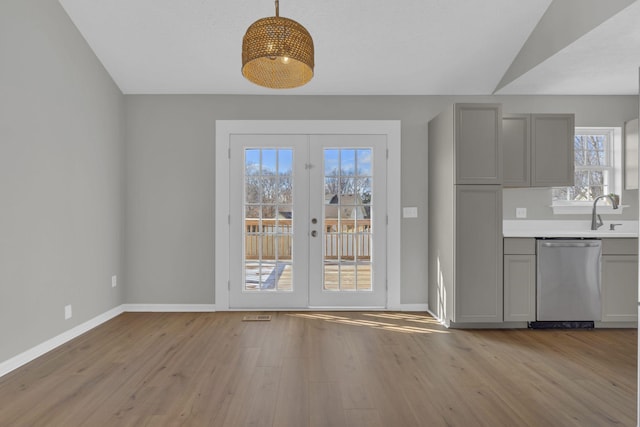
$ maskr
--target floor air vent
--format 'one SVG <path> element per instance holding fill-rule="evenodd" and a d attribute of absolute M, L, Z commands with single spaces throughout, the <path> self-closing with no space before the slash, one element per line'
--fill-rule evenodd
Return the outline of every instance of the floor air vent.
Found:
<path fill-rule="evenodd" d="M 245 315 L 242 320 L 245 321 L 270 321 L 272 316 L 270 315 Z"/>
<path fill-rule="evenodd" d="M 528 323 L 531 329 L 594 329 L 594 321 L 536 321 Z"/>

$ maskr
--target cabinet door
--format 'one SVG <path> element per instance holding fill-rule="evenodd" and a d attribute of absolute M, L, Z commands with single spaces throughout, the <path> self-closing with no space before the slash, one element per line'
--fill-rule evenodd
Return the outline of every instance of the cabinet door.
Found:
<path fill-rule="evenodd" d="M 625 188 L 627 190 L 631 190 L 638 189 L 639 184 L 638 163 L 639 119 L 638 118 L 625 122 L 624 129 L 624 154 L 625 166 L 624 170 Z"/>
<path fill-rule="evenodd" d="M 455 104 L 455 150 L 456 184 L 502 184 L 502 179 L 502 113 L 500 104 Z"/>
<path fill-rule="evenodd" d="M 535 255 L 504 255 L 504 321 L 535 321 L 536 277 Z"/>
<path fill-rule="evenodd" d="M 504 115 L 502 120 L 503 152 L 503 187 L 529 187 L 531 183 L 530 174 L 530 115 L 526 114 L 511 114 L 509 115 Z"/>
<path fill-rule="evenodd" d="M 502 322 L 503 317 L 502 220 L 502 187 L 495 186 L 457 185 L 456 190 L 455 214 L 456 218 L 455 245 L 454 322 L 463 323 Z"/>
<path fill-rule="evenodd" d="M 531 118 L 531 142 L 532 146 L 531 185 L 537 187 L 570 186 L 574 185 L 574 156 L 573 141 L 575 132 L 574 127 L 574 114 L 533 114 Z"/>
<path fill-rule="evenodd" d="M 601 284 L 602 300 L 602 321 L 637 321 L 638 279 L 638 256 L 634 255 L 602 255 L 602 280 Z"/>

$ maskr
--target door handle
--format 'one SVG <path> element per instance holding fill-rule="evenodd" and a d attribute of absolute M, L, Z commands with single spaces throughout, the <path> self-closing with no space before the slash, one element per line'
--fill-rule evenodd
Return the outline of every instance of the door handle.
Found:
<path fill-rule="evenodd" d="M 318 231 L 315 230 L 311 231 L 311 235 L 312 237 L 316 237 L 317 236 L 317 232 Z"/>

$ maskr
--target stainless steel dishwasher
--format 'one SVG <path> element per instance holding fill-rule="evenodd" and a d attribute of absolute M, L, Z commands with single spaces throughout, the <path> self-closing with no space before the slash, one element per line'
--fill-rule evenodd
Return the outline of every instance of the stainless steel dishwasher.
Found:
<path fill-rule="evenodd" d="M 539 239 L 537 243 L 537 321 L 601 321 L 601 289 L 600 285 L 601 271 L 601 257 L 602 249 L 600 240 L 554 239 Z"/>

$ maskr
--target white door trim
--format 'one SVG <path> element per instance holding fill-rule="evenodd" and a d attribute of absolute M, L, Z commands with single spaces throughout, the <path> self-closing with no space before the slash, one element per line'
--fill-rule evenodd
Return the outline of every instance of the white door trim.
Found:
<path fill-rule="evenodd" d="M 216 309 L 220 311 L 229 310 L 230 245 L 229 178 L 229 136 L 233 134 L 371 134 L 387 134 L 388 159 L 387 164 L 387 214 L 388 218 L 387 235 L 387 309 L 396 310 L 401 309 L 400 297 L 401 277 L 401 122 L 397 120 L 216 120 L 216 130 L 215 151 L 216 155 L 215 190 L 215 286 L 214 293 Z"/>

